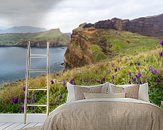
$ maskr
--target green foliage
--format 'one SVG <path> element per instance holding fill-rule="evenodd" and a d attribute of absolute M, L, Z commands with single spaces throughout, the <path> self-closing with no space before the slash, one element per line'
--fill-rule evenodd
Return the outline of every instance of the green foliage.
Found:
<path fill-rule="evenodd" d="M 95 62 L 96 62 L 106 59 L 107 57 L 102 51 L 100 47 L 97 45 L 91 45 L 91 50 L 93 53 L 93 57 Z"/>

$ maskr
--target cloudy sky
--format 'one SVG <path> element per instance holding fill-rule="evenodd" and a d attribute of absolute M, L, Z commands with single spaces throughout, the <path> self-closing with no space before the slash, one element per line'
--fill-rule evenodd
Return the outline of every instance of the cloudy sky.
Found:
<path fill-rule="evenodd" d="M 115 17 L 133 19 L 138 17 L 145 16 L 157 15 L 163 13 L 163 0 L 0 0 L 0 27 L 23 26 L 32 26 L 43 27 L 48 29 L 55 28 L 60 28 L 64 32 L 71 32 L 72 29 L 76 27 L 80 24 L 86 22 L 91 22 L 93 23 L 102 20 L 109 19 Z"/>

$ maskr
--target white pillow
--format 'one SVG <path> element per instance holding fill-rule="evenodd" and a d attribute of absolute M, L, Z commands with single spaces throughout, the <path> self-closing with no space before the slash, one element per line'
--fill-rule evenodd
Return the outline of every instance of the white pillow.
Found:
<path fill-rule="evenodd" d="M 141 84 L 139 88 L 139 94 L 138 99 L 141 100 L 148 102 L 151 102 L 149 100 L 149 96 L 148 92 L 149 88 L 148 87 L 148 83 L 143 83 L 145 84 Z"/>
<path fill-rule="evenodd" d="M 114 93 L 110 94 L 100 93 L 84 93 L 85 98 L 87 99 L 100 98 L 125 98 L 125 93 Z"/>
<path fill-rule="evenodd" d="M 139 88 L 138 97 L 138 99 L 143 101 L 150 102 L 149 100 L 149 96 L 148 91 L 149 90 L 148 87 L 148 83 L 143 83 L 145 84 L 141 84 Z M 123 87 L 124 88 L 133 86 L 135 84 L 127 84 L 125 85 L 114 85 L 117 87 Z M 111 86 L 111 84 L 109 84 L 109 87 L 111 87 L 107 90 L 111 90 L 107 92 L 109 93 L 112 93 Z"/>
<path fill-rule="evenodd" d="M 104 86 L 102 88 L 102 93 L 110 93 L 111 91 L 111 86 L 115 84 L 109 83 L 111 82 L 106 82 Z"/>
<path fill-rule="evenodd" d="M 124 88 L 131 87 L 136 84 L 127 84 L 125 85 L 115 85 L 118 87 L 123 87 Z"/>
<path fill-rule="evenodd" d="M 75 94 L 74 89 L 74 85 L 73 85 L 68 82 L 67 83 L 67 91 L 68 89 L 67 101 L 65 102 L 69 103 L 67 102 L 71 102 L 75 100 L 75 96 L 74 92 Z"/>
<path fill-rule="evenodd" d="M 108 87 L 109 86 L 108 83 L 109 82 L 107 82 L 103 84 L 96 85 L 92 86 L 83 86 L 77 85 L 73 85 L 68 82 L 67 83 L 67 91 L 68 89 L 67 101 L 65 102 L 69 103 L 67 102 L 72 102 L 76 100 L 75 98 L 75 94 L 74 87 L 77 86 L 89 88 L 92 87 L 97 87 L 101 86 L 102 88 L 101 92 L 104 93 L 106 93 L 105 88 L 102 87 L 107 86 Z"/>

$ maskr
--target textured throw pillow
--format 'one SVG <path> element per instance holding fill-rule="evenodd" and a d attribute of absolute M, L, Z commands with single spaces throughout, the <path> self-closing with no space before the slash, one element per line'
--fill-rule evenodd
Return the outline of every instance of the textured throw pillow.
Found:
<path fill-rule="evenodd" d="M 129 86 L 119 87 L 115 85 L 111 85 L 111 93 L 125 93 L 125 97 L 127 98 L 131 98 L 138 99 L 139 91 L 139 85 L 135 84 L 131 86 Z"/>
<path fill-rule="evenodd" d="M 139 86 L 138 99 L 143 101 L 150 102 L 149 100 L 149 96 L 148 92 L 149 88 L 148 87 L 148 83 L 145 83 L 140 85 Z M 125 85 L 116 85 L 116 87 L 120 87 L 125 88 L 133 86 L 135 84 L 127 84 Z M 110 91 L 108 93 L 112 92 L 111 91 L 111 86 L 113 86 L 113 84 L 109 84 L 110 90 L 109 88 Z"/>
<path fill-rule="evenodd" d="M 107 84 L 109 83 L 106 83 L 98 85 L 91 86 L 87 86 L 73 85 L 69 83 L 67 83 L 68 96 L 67 97 L 67 103 L 70 102 L 78 100 L 81 100 L 85 98 L 84 95 L 84 93 L 88 93 L 86 92 L 91 93 L 89 92 L 94 93 L 100 93 L 105 91 L 102 89 L 104 86 L 108 86 Z"/>
<path fill-rule="evenodd" d="M 149 88 L 148 87 L 148 83 L 143 83 L 145 84 L 141 84 L 139 90 L 139 94 L 138 99 L 141 100 L 148 102 L 151 102 L 149 100 L 149 96 L 148 92 Z"/>
<path fill-rule="evenodd" d="M 125 98 L 125 93 L 114 93 L 110 94 L 100 93 L 84 93 L 84 97 L 87 99 L 98 98 Z"/>
<path fill-rule="evenodd" d="M 80 100 L 85 99 L 84 94 L 85 93 L 101 93 L 102 87 L 103 86 L 92 87 L 88 87 L 90 88 L 86 87 L 74 86 L 75 100 Z"/>
<path fill-rule="evenodd" d="M 120 93 L 124 92 L 124 88 L 123 87 L 119 87 L 115 85 L 111 85 L 111 93 Z"/>

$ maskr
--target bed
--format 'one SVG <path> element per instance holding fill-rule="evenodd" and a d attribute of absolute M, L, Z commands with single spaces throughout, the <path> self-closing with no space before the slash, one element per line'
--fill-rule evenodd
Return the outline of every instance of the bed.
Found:
<path fill-rule="evenodd" d="M 159 107 L 155 105 L 150 103 L 149 101 L 144 101 L 139 99 L 140 93 L 140 86 L 138 92 L 135 88 L 132 92 L 137 92 L 137 99 L 135 99 L 135 95 L 132 93 L 131 95 L 131 86 L 124 87 L 120 85 L 118 89 L 113 87 L 112 91 L 109 84 L 104 84 L 100 86 L 89 87 L 81 87 L 77 86 L 75 90 L 74 87 L 70 87 L 67 103 L 60 106 L 52 112 L 51 112 L 49 116 L 46 120 L 43 126 L 43 130 L 163 130 L 163 111 Z M 130 98 L 125 95 L 125 99 L 123 94 L 119 92 L 119 94 L 112 96 L 110 96 L 111 94 L 106 95 L 106 91 L 109 92 L 121 91 L 120 88 L 123 88 L 122 91 L 127 93 L 128 96 L 132 96 Z M 148 95 L 144 96 L 145 100 L 148 98 Z M 129 90 L 124 90 L 129 87 Z M 79 92 L 76 95 L 75 92 Z M 82 97 L 86 95 L 86 98 Z M 111 97 L 106 97 L 108 95 Z M 82 90 L 79 89 L 82 88 Z"/>

